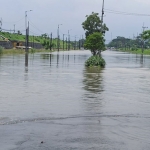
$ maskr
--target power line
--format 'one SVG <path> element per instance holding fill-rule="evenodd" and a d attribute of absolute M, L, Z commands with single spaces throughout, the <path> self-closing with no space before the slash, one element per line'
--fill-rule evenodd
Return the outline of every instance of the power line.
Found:
<path fill-rule="evenodd" d="M 109 13 L 122 15 L 126 15 L 139 16 L 145 16 L 149 17 L 150 15 L 150 14 L 143 14 L 135 13 L 125 12 L 113 10 L 109 9 L 105 9 L 105 12 Z"/>
<path fill-rule="evenodd" d="M 32 27 L 33 27 L 41 33 L 45 33 L 39 29 L 39 28 L 35 26 L 33 22 L 28 18 L 28 20 L 29 20 Z"/>
<path fill-rule="evenodd" d="M 30 32 L 34 34 L 35 35 L 40 36 L 40 35 L 32 31 L 31 30 L 30 28 Z"/>
<path fill-rule="evenodd" d="M 12 22 L 7 22 L 3 21 L 3 23 L 16 23 L 21 21 L 25 18 L 24 17 L 16 21 Z"/>
<path fill-rule="evenodd" d="M 7 29 L 3 29 L 1 28 L 2 31 L 13 31 L 15 30 Z"/>

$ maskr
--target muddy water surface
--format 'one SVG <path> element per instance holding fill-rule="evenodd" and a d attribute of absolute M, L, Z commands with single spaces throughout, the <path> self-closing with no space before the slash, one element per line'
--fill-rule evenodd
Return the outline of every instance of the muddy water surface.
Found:
<path fill-rule="evenodd" d="M 4 55 L 0 57 L 0 146 L 2 150 L 71 150 L 69 149 L 86 150 L 90 149 L 93 150 L 150 150 L 150 62 L 150 56 L 143 56 L 117 52 L 113 51 L 107 51 L 103 52 L 103 56 L 107 64 L 105 69 L 101 70 L 95 69 L 89 69 L 84 66 L 84 62 L 92 55 L 89 51 L 66 51 L 68 52 L 41 53 L 29 54 L 28 67 L 25 67 L 25 55 Z"/>

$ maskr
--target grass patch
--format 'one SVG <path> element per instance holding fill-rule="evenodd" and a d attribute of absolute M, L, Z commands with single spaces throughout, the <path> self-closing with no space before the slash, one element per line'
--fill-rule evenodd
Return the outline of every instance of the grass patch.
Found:
<path fill-rule="evenodd" d="M 118 49 L 118 51 L 124 52 L 128 52 L 133 54 L 137 54 L 150 55 L 150 49 L 145 49 L 142 54 L 142 49 L 132 50 L 128 50 Z"/>
<path fill-rule="evenodd" d="M 4 49 L 3 52 L 3 54 L 24 54 L 25 52 L 25 50 L 23 49 Z M 40 49 L 36 50 L 38 49 L 32 49 L 34 50 L 29 50 L 29 53 L 42 52 L 47 51 L 44 49 Z"/>
<path fill-rule="evenodd" d="M 97 55 L 96 56 L 92 56 L 85 62 L 85 66 L 89 67 L 96 66 L 100 66 L 98 67 L 104 68 L 106 63 L 105 64 L 105 60 L 101 57 Z"/>
<path fill-rule="evenodd" d="M 0 55 L 4 54 L 2 55 L 7 54 L 24 54 L 25 53 L 25 49 L 4 49 L 4 48 L 0 46 Z M 35 49 L 31 48 L 33 49 L 29 49 L 29 53 L 33 53 L 31 54 L 38 52 L 53 52 L 58 50 L 56 49 L 54 49 L 50 51 L 51 50 L 41 49 Z M 60 51 L 63 51 L 61 48 Z M 65 49 L 64 51 L 66 51 Z"/>

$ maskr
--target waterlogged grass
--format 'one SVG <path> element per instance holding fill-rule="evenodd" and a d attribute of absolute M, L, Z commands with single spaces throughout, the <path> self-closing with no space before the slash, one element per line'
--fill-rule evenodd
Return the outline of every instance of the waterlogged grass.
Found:
<path fill-rule="evenodd" d="M 136 50 L 138 51 L 134 51 L 131 53 L 138 54 L 150 55 L 150 49 L 145 49 L 142 54 L 142 50 L 140 49 Z"/>
<path fill-rule="evenodd" d="M 20 49 L 19 50 L 13 49 L 4 49 L 3 51 L 3 55 L 6 54 L 21 54 L 25 53 L 25 51 Z"/>
<path fill-rule="evenodd" d="M 119 49 L 119 51 L 132 53 L 133 54 L 137 54 L 150 55 L 150 49 L 144 49 L 143 53 L 142 54 L 142 49 L 133 50 L 129 50 Z"/>
<path fill-rule="evenodd" d="M 24 54 L 25 53 L 25 49 L 5 49 L 2 47 L 0 47 L 0 55 L 9 54 Z M 54 49 L 50 51 L 51 50 L 41 49 L 37 49 L 31 48 L 33 49 L 29 49 L 29 53 L 43 52 L 53 52 L 58 50 L 56 49 Z M 62 49 L 59 50 L 62 51 Z M 64 51 L 66 51 L 65 49 Z"/>
<path fill-rule="evenodd" d="M 3 55 L 6 54 L 24 54 L 25 52 L 25 50 L 23 49 L 4 49 L 2 53 Z M 30 48 L 29 53 L 42 52 L 46 51 L 48 50 L 42 49 L 39 50 L 35 49 L 31 49 Z"/>

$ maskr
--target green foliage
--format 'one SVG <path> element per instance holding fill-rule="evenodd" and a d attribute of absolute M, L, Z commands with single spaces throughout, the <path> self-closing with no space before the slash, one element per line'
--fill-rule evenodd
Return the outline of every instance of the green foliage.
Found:
<path fill-rule="evenodd" d="M 1 45 L 0 47 L 0 56 L 3 52 L 3 48 L 4 49 Z"/>
<path fill-rule="evenodd" d="M 36 50 L 33 48 L 32 48 L 28 51 L 31 53 L 35 53 Z"/>
<path fill-rule="evenodd" d="M 105 68 L 105 64 L 106 64 L 104 59 L 100 56 L 96 55 L 97 56 L 91 56 L 85 63 L 85 64 L 87 67 L 92 66 L 98 66 L 103 68 L 104 66 Z"/>
<path fill-rule="evenodd" d="M 149 40 L 145 40 L 145 41 L 143 40 L 143 36 L 142 35 L 138 35 L 140 36 L 134 37 L 134 39 L 124 38 L 126 37 L 121 37 L 119 36 L 111 41 L 107 46 L 110 47 L 115 47 L 117 49 L 123 49 L 123 48 L 127 50 L 131 49 L 135 49 L 135 50 L 142 47 L 143 43 L 144 42 L 145 44 L 144 45 L 145 49 L 146 47 L 150 47 L 150 45 Z"/>
<path fill-rule="evenodd" d="M 50 46 L 50 48 L 52 48 L 56 46 L 56 44 L 55 43 L 51 43 Z"/>
<path fill-rule="evenodd" d="M 104 44 L 105 41 L 103 36 L 102 33 L 96 32 L 88 36 L 84 44 L 84 48 L 86 49 L 90 49 L 93 55 L 99 55 L 103 49 L 104 51 L 105 49 L 105 42 Z"/>
<path fill-rule="evenodd" d="M 44 46 L 47 51 L 50 47 L 50 42 L 48 41 L 46 41 Z"/>
<path fill-rule="evenodd" d="M 46 45 L 46 47 L 44 46 L 47 50 L 48 46 L 48 44 L 50 40 L 47 35 L 48 34 L 44 34 L 41 36 L 31 36 L 30 34 L 29 38 L 29 42 L 32 42 L 32 44 L 34 40 L 34 43 L 41 43 L 42 45 Z M 1 32 L 0 31 L 0 35 L 1 35 L 7 39 L 11 40 L 9 41 L 15 41 L 13 40 L 18 41 L 25 41 L 25 35 L 18 35 L 17 33 Z M 56 49 L 57 41 L 57 37 L 56 39 L 52 39 L 52 42 L 51 47 L 53 48 L 55 47 Z M 60 40 L 60 50 L 63 46 L 63 42 L 64 41 Z M 70 47 L 73 48 L 73 44 L 71 43 L 70 42 Z M 1 38 L 0 39 L 1 40 L 3 41 L 5 39 Z M 66 45 L 66 40 L 64 43 L 65 47 Z"/>
<path fill-rule="evenodd" d="M 100 14 L 92 12 L 92 14 L 88 16 L 89 15 L 86 15 L 86 19 L 82 24 L 83 29 L 86 31 L 86 37 L 90 36 L 89 35 L 94 33 L 95 32 L 102 32 L 104 34 L 106 33 L 104 32 L 109 30 L 106 25 L 107 24 L 102 24 L 102 21 L 101 21 L 99 16 L 98 15 Z"/>
<path fill-rule="evenodd" d="M 54 43 L 50 43 L 49 39 L 48 41 L 44 40 L 42 43 L 42 44 L 45 48 L 47 50 L 50 48 L 52 48 L 57 45 Z"/>
<path fill-rule="evenodd" d="M 150 30 L 147 30 L 143 32 L 142 35 L 143 39 L 145 40 L 150 39 Z"/>
<path fill-rule="evenodd" d="M 40 36 L 46 39 L 48 36 L 46 33 L 44 34 L 43 34 Z"/>
<path fill-rule="evenodd" d="M 132 46 L 131 51 L 137 51 L 139 49 L 135 46 L 137 45 L 133 45 L 133 48 Z"/>

